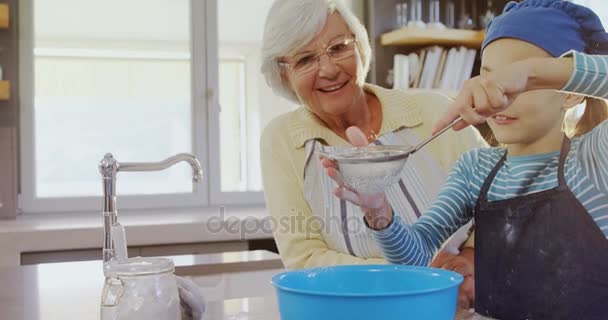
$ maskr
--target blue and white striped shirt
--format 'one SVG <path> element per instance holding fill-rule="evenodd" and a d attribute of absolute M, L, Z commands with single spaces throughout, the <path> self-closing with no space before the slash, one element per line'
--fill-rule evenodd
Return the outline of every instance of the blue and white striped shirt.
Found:
<path fill-rule="evenodd" d="M 579 52 L 571 51 L 565 55 L 572 55 L 574 62 L 574 71 L 566 85 L 562 90 L 563 91 L 577 93 L 595 97 L 608 99 L 608 55 L 587 55 Z"/>
<path fill-rule="evenodd" d="M 479 148 L 464 154 L 453 167 L 443 188 L 435 202 L 416 223 L 409 225 L 396 215 L 394 221 L 386 229 L 372 232 L 388 262 L 415 265 L 427 265 L 435 252 L 447 238 L 463 225 L 473 218 L 473 212 L 482 184 L 505 152 L 505 148 Z M 567 184 L 576 197 L 587 210 L 603 233 L 608 239 L 608 121 L 605 121 L 589 133 L 573 139 L 565 165 L 565 175 Z M 488 193 L 488 201 L 504 200 L 553 188 L 559 184 L 557 176 L 559 157 L 559 152 L 528 156 L 509 156 L 497 175 Z M 564 90 L 603 97 L 608 97 L 608 86 L 605 85 L 608 56 L 590 56 L 574 53 L 576 69 Z M 597 72 L 605 74 L 602 78 L 596 78 Z"/>

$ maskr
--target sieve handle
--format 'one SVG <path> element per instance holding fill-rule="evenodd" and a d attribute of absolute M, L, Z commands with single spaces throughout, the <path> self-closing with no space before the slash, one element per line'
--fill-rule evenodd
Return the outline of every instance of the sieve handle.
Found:
<path fill-rule="evenodd" d="M 433 140 L 445 132 L 450 129 L 456 124 L 462 120 L 464 120 L 460 116 L 443 129 L 431 136 L 424 140 L 418 144 L 411 150 L 410 154 L 412 154 L 416 152 Z"/>

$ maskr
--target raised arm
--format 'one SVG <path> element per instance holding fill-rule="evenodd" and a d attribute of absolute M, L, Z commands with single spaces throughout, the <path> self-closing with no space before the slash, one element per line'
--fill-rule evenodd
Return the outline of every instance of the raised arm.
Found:
<path fill-rule="evenodd" d="M 435 252 L 442 244 L 447 239 L 457 230 L 472 218 L 471 197 L 468 191 L 471 171 L 470 167 L 475 151 L 471 151 L 461 157 L 450 173 L 446 183 L 434 203 L 416 223 L 409 225 L 397 217 L 385 228 L 380 230 L 374 230 L 373 234 L 388 261 L 392 263 L 415 265 L 428 265 Z"/>
<path fill-rule="evenodd" d="M 502 111 L 508 107 L 517 95 L 523 92 L 542 89 L 552 89 L 600 98 L 608 98 L 608 55 L 591 55 L 575 52 L 570 52 L 560 58 L 534 58 L 518 61 L 506 67 L 496 70 L 482 71 L 482 75 L 478 76 L 466 81 L 462 89 L 447 113 L 436 124 L 435 131 L 439 131 L 461 115 L 464 120 L 453 128 L 459 130 L 471 124 L 476 124 L 484 122 L 486 118 Z"/>
<path fill-rule="evenodd" d="M 412 225 L 408 225 L 398 216 L 394 214 L 383 194 L 362 194 L 344 183 L 339 177 L 337 165 L 324 158 L 323 163 L 328 175 L 334 179 L 340 187 L 335 190 L 334 194 L 344 200 L 349 201 L 361 207 L 365 215 L 364 219 L 370 229 L 388 261 L 392 263 L 414 265 L 428 265 L 436 250 L 457 230 L 472 218 L 471 204 L 472 200 L 469 190 L 473 169 L 474 159 L 479 151 L 477 149 L 466 153 L 459 159 L 451 171 L 445 184 L 434 203 L 420 219 Z"/>

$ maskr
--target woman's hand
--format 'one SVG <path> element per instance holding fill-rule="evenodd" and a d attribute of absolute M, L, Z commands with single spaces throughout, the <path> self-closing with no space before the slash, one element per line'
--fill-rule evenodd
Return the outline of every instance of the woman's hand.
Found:
<path fill-rule="evenodd" d="M 437 132 L 444 128 L 460 116 L 464 119 L 453 127 L 456 132 L 472 124 L 479 124 L 485 122 L 487 118 L 503 111 L 509 107 L 517 95 L 527 90 L 531 69 L 531 61 L 525 60 L 524 61 L 516 62 L 507 67 L 492 71 L 465 81 L 462 89 L 449 108 L 448 112 L 436 123 L 434 128 L 433 133 Z"/>
<path fill-rule="evenodd" d="M 430 266 L 433 267 L 440 268 L 457 272 L 464 276 L 464 282 L 459 286 L 458 303 L 458 308 L 463 309 L 468 309 L 474 307 L 475 296 L 474 273 L 474 248 L 464 248 L 459 255 L 454 255 L 442 250 L 436 256 Z"/>
<path fill-rule="evenodd" d="M 365 214 L 365 218 L 369 226 L 373 229 L 382 229 L 388 226 L 392 220 L 392 210 L 384 194 L 385 193 L 371 194 L 367 194 L 361 193 L 345 183 L 340 173 L 336 162 L 321 156 L 321 165 L 325 168 L 327 175 L 335 181 L 339 187 L 334 190 L 334 195 L 341 199 L 348 201 L 360 207 Z M 367 138 L 363 132 L 357 127 L 352 126 L 346 130 L 346 135 L 350 143 L 354 146 L 362 147 L 368 144 Z"/>

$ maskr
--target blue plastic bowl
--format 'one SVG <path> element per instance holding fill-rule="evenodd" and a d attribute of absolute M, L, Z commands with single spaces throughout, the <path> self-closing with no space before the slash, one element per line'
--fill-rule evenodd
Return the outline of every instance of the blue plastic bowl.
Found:
<path fill-rule="evenodd" d="M 360 319 L 397 320 L 411 319 L 420 320 L 453 320 L 455 316 L 458 288 L 463 279 L 461 275 L 454 272 L 439 269 L 398 265 L 358 265 L 354 266 L 339 266 L 292 271 L 282 273 L 272 277 L 272 284 L 276 289 L 281 320 L 356 320 Z"/>

